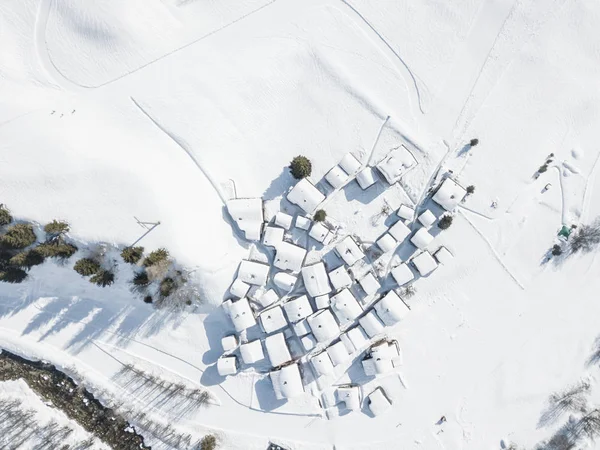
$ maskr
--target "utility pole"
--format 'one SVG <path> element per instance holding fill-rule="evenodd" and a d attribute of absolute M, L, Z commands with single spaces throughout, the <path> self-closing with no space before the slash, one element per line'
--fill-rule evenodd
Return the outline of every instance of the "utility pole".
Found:
<path fill-rule="evenodd" d="M 144 222 L 140 221 L 137 217 L 134 216 L 134 218 L 138 224 L 139 225 L 147 231 L 132 244 L 128 247 L 132 247 L 134 246 L 159 225 L 162 223 L 160 221 L 156 222 Z"/>

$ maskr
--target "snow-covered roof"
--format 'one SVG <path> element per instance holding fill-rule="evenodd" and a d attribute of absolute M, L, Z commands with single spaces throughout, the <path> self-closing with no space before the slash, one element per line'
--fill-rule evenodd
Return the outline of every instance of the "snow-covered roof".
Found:
<path fill-rule="evenodd" d="M 256 285 L 262 285 L 266 284 L 270 268 L 269 265 L 263 264 L 255 261 L 243 260 L 240 264 L 238 271 L 238 278 L 242 281 L 249 284 Z"/>
<path fill-rule="evenodd" d="M 306 319 L 307 320 L 311 328 L 312 333 L 318 342 L 328 341 L 337 335 L 340 331 L 337 323 L 330 309 L 322 309 Z"/>
<path fill-rule="evenodd" d="M 463 200 L 467 193 L 465 189 L 457 183 L 452 178 L 446 178 L 440 187 L 431 199 L 448 211 L 452 210 Z"/>
<path fill-rule="evenodd" d="M 293 329 L 296 336 L 301 337 L 306 335 L 310 333 L 310 325 L 309 325 L 307 320 L 303 319 L 293 325 Z"/>
<path fill-rule="evenodd" d="M 222 347 L 225 353 L 226 352 L 233 350 L 238 344 L 238 340 L 236 335 L 230 335 L 223 337 L 221 340 Z"/>
<path fill-rule="evenodd" d="M 362 360 L 362 365 L 366 375 L 368 376 L 372 376 L 389 373 L 394 369 L 395 365 L 394 363 L 398 357 L 398 350 L 395 344 L 383 341 L 376 344 L 372 347 L 368 356 Z"/>
<path fill-rule="evenodd" d="M 341 325 L 343 325 L 356 319 L 363 311 L 359 303 L 349 289 L 345 288 L 337 294 L 331 297 L 331 307 Z"/>
<path fill-rule="evenodd" d="M 414 216 L 414 210 L 413 208 L 406 205 L 402 204 L 396 213 L 399 218 L 406 220 L 411 220 Z"/>
<path fill-rule="evenodd" d="M 226 307 L 235 329 L 238 332 L 242 331 L 256 324 L 256 320 L 247 298 L 242 298 L 234 302 L 230 300 L 223 303 L 224 307 Z"/>
<path fill-rule="evenodd" d="M 285 230 L 282 228 L 270 226 L 267 226 L 264 231 L 262 241 L 264 245 L 272 247 L 276 247 L 283 241 Z"/>
<path fill-rule="evenodd" d="M 454 257 L 450 251 L 446 248 L 444 247 L 440 247 L 434 254 L 435 259 L 441 264 L 449 264 L 452 260 Z"/>
<path fill-rule="evenodd" d="M 308 352 L 315 348 L 317 341 L 313 334 L 309 334 L 304 336 L 300 339 L 302 346 L 306 352 Z"/>
<path fill-rule="evenodd" d="M 371 167 L 367 167 L 361 171 L 356 175 L 356 179 L 360 187 L 364 190 L 373 185 L 376 181 L 375 175 L 373 170 Z"/>
<path fill-rule="evenodd" d="M 330 298 L 328 294 L 323 294 L 325 295 L 316 296 L 314 299 L 316 304 L 316 308 L 319 309 L 325 309 L 329 307 L 330 303 Z"/>
<path fill-rule="evenodd" d="M 366 315 L 359 319 L 359 323 L 367 335 L 371 338 L 379 334 L 384 330 L 384 326 L 377 316 L 375 312 L 371 309 Z"/>
<path fill-rule="evenodd" d="M 349 274 L 345 266 L 341 266 L 329 272 L 329 279 L 335 290 L 341 289 L 341 288 L 350 286 L 352 283 L 352 279 Z"/>
<path fill-rule="evenodd" d="M 297 322 L 307 317 L 313 313 L 313 311 L 307 296 L 303 294 L 303 296 L 290 300 L 284 303 L 283 307 L 290 323 Z"/>
<path fill-rule="evenodd" d="M 332 345 L 327 348 L 327 353 L 335 367 L 336 366 L 345 363 L 349 359 L 350 355 L 349 351 L 345 345 L 342 341 L 338 341 L 338 342 Z"/>
<path fill-rule="evenodd" d="M 393 326 L 407 315 L 409 311 L 408 307 L 404 303 L 398 295 L 394 291 L 390 291 L 379 301 L 373 306 L 378 316 L 386 326 Z"/>
<path fill-rule="evenodd" d="M 306 290 L 311 297 L 314 297 L 326 294 L 332 291 L 329 284 L 329 280 L 324 263 L 320 262 L 315 264 L 308 266 L 302 268 L 302 276 Z"/>
<path fill-rule="evenodd" d="M 392 269 L 391 272 L 392 276 L 398 285 L 401 286 L 413 280 L 414 279 L 414 275 L 410 268 L 406 263 L 403 263 L 398 266 Z"/>
<path fill-rule="evenodd" d="M 283 270 L 288 270 L 293 272 L 297 272 L 301 270 L 307 251 L 301 247 L 284 241 L 277 247 L 274 262 L 274 266 Z"/>
<path fill-rule="evenodd" d="M 271 333 L 285 328 L 288 324 L 283 312 L 282 306 L 276 306 L 262 312 L 259 316 L 261 326 L 265 333 Z"/>
<path fill-rule="evenodd" d="M 326 375 L 330 374 L 334 371 L 334 367 L 329 354 L 325 351 L 321 352 L 309 359 L 314 368 L 318 376 Z"/>
<path fill-rule="evenodd" d="M 281 332 L 267 337 L 264 341 L 265 346 L 271 365 L 275 367 L 285 363 L 292 360 L 292 358 L 290 353 L 283 333 Z"/>
<path fill-rule="evenodd" d="M 404 145 L 394 149 L 380 162 L 376 166 L 390 184 L 394 184 L 411 168 L 416 165 L 416 160 Z"/>
<path fill-rule="evenodd" d="M 329 231 L 322 223 L 316 222 L 315 222 L 313 226 L 311 228 L 309 234 L 310 237 L 316 240 L 321 243 L 323 243 L 326 239 L 329 233 Z"/>
<path fill-rule="evenodd" d="M 414 265 L 422 276 L 427 276 L 436 269 L 437 269 L 438 265 L 436 261 L 430 253 L 425 251 L 415 257 L 411 260 Z"/>
<path fill-rule="evenodd" d="M 258 303 L 264 308 L 265 308 L 278 301 L 279 300 L 279 296 L 277 294 L 273 289 L 270 289 L 267 291 L 258 298 Z"/>
<path fill-rule="evenodd" d="M 239 229 L 244 232 L 246 239 L 251 240 L 259 240 L 264 220 L 263 213 L 263 204 L 261 198 L 243 198 L 241 199 L 234 199 L 226 201 L 226 206 L 229 214 L 236 223 Z"/>
<path fill-rule="evenodd" d="M 283 291 L 288 292 L 292 290 L 297 280 L 297 277 L 288 273 L 284 272 L 279 272 L 273 276 L 273 280 L 274 284 Z"/>
<path fill-rule="evenodd" d="M 299 396 L 304 393 L 304 388 L 298 364 L 294 363 L 286 366 L 278 370 L 270 372 L 270 376 L 275 394 L 276 398 L 280 400 Z"/>
<path fill-rule="evenodd" d="M 231 375 L 237 373 L 237 356 L 221 356 L 217 361 L 217 370 L 220 376 L 224 376 Z"/>
<path fill-rule="evenodd" d="M 250 288 L 249 284 L 245 283 L 238 278 L 232 284 L 229 290 L 231 295 L 235 297 L 240 298 L 245 297 L 248 292 Z"/>
<path fill-rule="evenodd" d="M 413 236 L 410 241 L 419 249 L 425 249 L 435 238 L 428 232 L 426 228 L 420 228 Z"/>
<path fill-rule="evenodd" d="M 361 165 L 360 161 L 351 153 L 349 151 L 342 159 L 339 164 L 339 165 L 347 174 L 352 175 L 360 169 Z"/>
<path fill-rule="evenodd" d="M 345 343 L 346 347 L 355 351 L 361 350 L 364 345 L 368 342 L 368 337 L 360 325 L 358 325 L 352 328 L 351 328 L 344 333 L 340 335 L 340 339 Z"/>
<path fill-rule="evenodd" d="M 295 222 L 295 226 L 300 229 L 307 230 L 309 229 L 311 222 L 312 221 L 308 218 L 297 214 Z"/>
<path fill-rule="evenodd" d="M 367 397 L 367 403 L 370 409 L 374 416 L 378 416 L 386 411 L 391 408 L 391 403 L 385 394 L 382 388 L 379 387 Z"/>
<path fill-rule="evenodd" d="M 325 198 L 325 197 L 308 179 L 304 178 L 297 183 L 290 191 L 287 195 L 287 199 L 292 203 L 297 205 L 303 209 L 306 213 L 311 214 L 316 210 L 318 206 Z"/>
<path fill-rule="evenodd" d="M 255 340 L 244 344 L 240 345 L 240 352 L 242 359 L 245 364 L 252 364 L 263 359 L 264 357 L 264 353 L 261 341 L 259 340 Z"/>
<path fill-rule="evenodd" d="M 347 236 L 334 247 L 337 253 L 345 262 L 349 266 L 351 266 L 359 260 L 365 256 L 360 248 L 351 236 Z"/>
<path fill-rule="evenodd" d="M 275 218 L 274 220 L 275 224 L 287 230 L 289 230 L 292 226 L 293 218 L 294 217 L 290 215 L 281 211 L 280 211 L 275 214 Z"/>
<path fill-rule="evenodd" d="M 430 228 L 436 220 L 436 218 L 434 214 L 428 209 L 422 213 L 418 218 L 419 222 L 425 227 Z"/>
<path fill-rule="evenodd" d="M 377 240 L 376 242 L 378 246 L 384 253 L 388 252 L 392 250 L 396 247 L 397 243 L 393 236 L 389 233 L 385 233 L 382 237 Z"/>
<path fill-rule="evenodd" d="M 397 221 L 393 226 L 392 225 L 388 231 L 398 242 L 402 242 L 410 234 L 410 230 L 402 221 Z"/>
<path fill-rule="evenodd" d="M 325 175 L 325 178 L 330 185 L 336 189 L 344 185 L 348 178 L 348 175 L 340 166 L 336 165 Z"/>
<path fill-rule="evenodd" d="M 342 402 L 346 405 L 344 406 L 351 411 L 356 411 L 360 409 L 360 390 L 359 386 L 343 386 L 336 389 L 336 395 L 338 402 Z"/>
<path fill-rule="evenodd" d="M 367 295 L 371 295 L 375 293 L 382 286 L 371 271 L 362 278 L 358 280 L 358 282 L 364 291 Z"/>

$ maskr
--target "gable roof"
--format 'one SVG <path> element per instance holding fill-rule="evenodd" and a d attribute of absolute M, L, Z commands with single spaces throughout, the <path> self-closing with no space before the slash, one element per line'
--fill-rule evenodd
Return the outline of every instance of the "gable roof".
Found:
<path fill-rule="evenodd" d="M 300 207 L 307 213 L 312 214 L 316 210 L 318 206 L 325 198 L 324 194 L 321 193 L 308 179 L 304 178 L 297 183 L 290 191 L 287 195 L 287 199 L 292 203 Z"/>
<path fill-rule="evenodd" d="M 242 281 L 249 284 L 256 285 L 264 285 L 267 281 L 270 268 L 269 265 L 260 263 L 255 261 L 243 260 L 240 264 L 238 271 L 238 278 Z"/>
<path fill-rule="evenodd" d="M 465 197 L 467 193 L 466 190 L 451 178 L 446 178 L 432 198 L 434 201 L 448 211 L 453 210 Z"/>
<path fill-rule="evenodd" d="M 282 332 L 269 336 L 264 340 L 265 346 L 271 365 L 275 367 L 283 364 L 291 360 L 292 358 L 288 348 L 287 343 L 284 336 Z"/>
<path fill-rule="evenodd" d="M 345 261 L 348 266 L 351 266 L 359 260 L 365 256 L 360 248 L 351 236 L 347 236 L 335 246 L 335 250 L 340 257 Z"/>
<path fill-rule="evenodd" d="M 242 298 L 236 301 L 232 301 L 230 300 L 223 303 L 224 307 L 227 308 L 227 312 L 233 323 L 235 330 L 239 332 L 244 330 L 256 324 L 256 320 L 247 298 Z"/>
<path fill-rule="evenodd" d="M 363 311 L 361 307 L 356 299 L 349 289 L 345 288 L 337 294 L 331 297 L 330 303 L 333 310 L 341 325 L 343 325 L 356 319 Z"/>
<path fill-rule="evenodd" d="M 389 184 L 393 184 L 400 180 L 401 177 L 417 164 L 417 163 L 414 157 L 403 144 L 399 147 L 394 149 L 380 162 L 376 165 L 377 169 L 381 172 Z"/>
<path fill-rule="evenodd" d="M 307 251 L 301 247 L 295 245 L 284 241 L 279 244 L 276 250 L 276 255 L 274 261 L 274 266 L 283 270 L 289 270 L 295 272 L 297 272 L 301 270 Z"/>
<path fill-rule="evenodd" d="M 313 313 L 313 311 L 307 296 L 303 294 L 303 296 L 287 301 L 283 306 L 284 309 L 289 321 L 292 323 L 297 322 L 307 317 Z"/>
<path fill-rule="evenodd" d="M 373 306 L 378 316 L 386 326 L 391 326 L 403 319 L 408 314 L 409 310 L 408 308 L 401 299 L 394 291 L 390 291 L 379 301 Z"/>
<path fill-rule="evenodd" d="M 238 199 L 231 199 L 226 202 L 227 211 L 237 225 L 239 229 L 243 231 L 246 239 L 251 240 L 259 240 L 264 220 L 263 211 L 263 204 L 261 198 L 242 198 Z"/>
<path fill-rule="evenodd" d="M 415 257 L 411 260 L 414 265 L 422 276 L 427 276 L 436 269 L 437 269 L 438 265 L 436 261 L 430 253 L 425 251 Z"/>
<path fill-rule="evenodd" d="M 270 376 L 275 394 L 276 398 L 280 400 L 288 398 L 296 397 L 304 393 L 304 388 L 298 364 L 294 363 L 286 366 L 278 370 L 270 372 Z"/>
<path fill-rule="evenodd" d="M 323 309 L 308 317 L 307 320 L 311 328 L 312 333 L 317 341 L 320 342 L 328 341 L 334 337 L 339 333 L 339 328 L 332 314 L 330 309 Z"/>
<path fill-rule="evenodd" d="M 321 260 L 321 262 L 308 266 L 302 267 L 302 276 L 306 290 L 311 297 L 314 297 L 326 294 L 332 291 L 329 284 L 329 280 L 324 263 Z"/>

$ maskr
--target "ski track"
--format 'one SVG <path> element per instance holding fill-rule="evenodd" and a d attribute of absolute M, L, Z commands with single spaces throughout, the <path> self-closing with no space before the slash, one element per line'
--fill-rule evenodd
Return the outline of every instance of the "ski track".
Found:
<path fill-rule="evenodd" d="M 342 0 L 340 1 L 348 7 L 377 37 L 394 56 L 396 60 L 401 63 L 401 68 L 400 72 L 404 78 L 409 92 L 413 91 L 409 86 L 412 84 L 414 88 L 414 96 L 417 99 L 411 99 L 411 104 L 416 104 L 423 115 L 426 112 L 424 107 L 422 98 L 417 79 L 410 67 L 404 60 L 393 48 L 387 41 L 367 19 L 353 6 L 346 0 Z M 393 63 L 387 54 L 382 51 L 383 54 Z M 367 34 L 363 27 L 362 31 Z M 371 38 L 372 43 L 377 47 Z"/>

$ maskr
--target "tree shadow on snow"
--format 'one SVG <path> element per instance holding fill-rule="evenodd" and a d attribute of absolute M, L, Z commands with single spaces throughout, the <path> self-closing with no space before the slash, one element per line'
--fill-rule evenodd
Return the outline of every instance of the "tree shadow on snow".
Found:
<path fill-rule="evenodd" d="M 282 171 L 276 178 L 272 180 L 270 184 L 267 188 L 262 195 L 264 201 L 272 200 L 283 194 L 287 191 L 289 187 L 293 185 L 295 181 L 288 168 L 286 166 Z"/>

